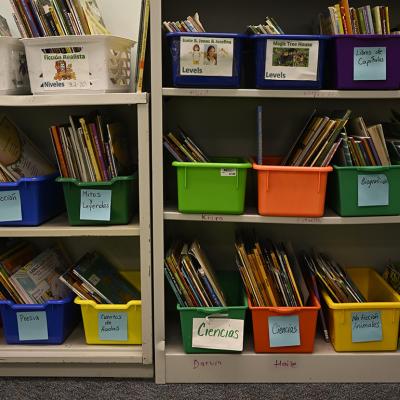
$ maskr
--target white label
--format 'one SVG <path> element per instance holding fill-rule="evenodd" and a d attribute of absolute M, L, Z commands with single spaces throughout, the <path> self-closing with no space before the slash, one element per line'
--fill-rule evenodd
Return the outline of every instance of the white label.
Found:
<path fill-rule="evenodd" d="M 42 54 L 42 68 L 43 78 L 42 89 L 48 91 L 56 90 L 85 89 L 90 89 L 89 70 L 88 54 L 82 51 L 77 53 L 56 53 Z"/>
<path fill-rule="evenodd" d="M 181 37 L 180 44 L 180 75 L 207 76 L 216 76 L 233 77 L 233 62 L 234 38 L 191 37 Z"/>
<path fill-rule="evenodd" d="M 358 175 L 358 207 L 369 206 L 385 206 L 389 205 L 389 183 L 386 175 L 382 174 L 376 174 L 372 175 Z"/>
<path fill-rule="evenodd" d="M 265 79 L 274 80 L 293 80 L 316 81 L 318 72 L 318 65 L 319 41 L 301 41 L 268 39 L 266 45 Z"/>
<path fill-rule="evenodd" d="M 20 193 L 18 190 L 13 191 L 0 191 L 0 222 L 4 222 L 21 221 L 22 219 L 22 215 Z"/>
<path fill-rule="evenodd" d="M 220 173 L 221 176 L 224 177 L 233 177 L 237 176 L 237 169 L 223 168 L 221 168 Z"/>
<path fill-rule="evenodd" d="M 109 221 L 110 221 L 111 217 L 111 206 L 112 190 L 96 190 L 82 189 L 81 192 L 80 217 L 81 220 Z"/>
<path fill-rule="evenodd" d="M 236 319 L 218 318 L 210 316 L 206 318 L 193 318 L 192 333 L 192 347 L 220 350 L 239 351 L 243 351 L 243 339 L 244 321 Z"/>

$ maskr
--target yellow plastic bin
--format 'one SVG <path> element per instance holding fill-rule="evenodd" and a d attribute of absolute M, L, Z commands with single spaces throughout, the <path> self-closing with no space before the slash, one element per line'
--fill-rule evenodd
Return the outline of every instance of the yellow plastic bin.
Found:
<path fill-rule="evenodd" d="M 82 315 L 86 340 L 86 344 L 142 344 L 141 304 L 141 300 L 134 300 L 130 301 L 126 304 L 98 304 L 90 300 L 82 300 L 77 297 L 74 302 L 81 306 Z M 138 289 L 140 289 L 140 272 L 124 272 L 123 275 Z"/>
<path fill-rule="evenodd" d="M 392 351 L 397 350 L 400 309 L 400 295 L 395 292 L 373 268 L 350 268 L 346 271 L 368 302 L 364 303 L 335 303 L 325 290 L 321 292 L 328 309 L 329 317 L 329 332 L 334 349 L 339 352 L 346 351 Z"/>

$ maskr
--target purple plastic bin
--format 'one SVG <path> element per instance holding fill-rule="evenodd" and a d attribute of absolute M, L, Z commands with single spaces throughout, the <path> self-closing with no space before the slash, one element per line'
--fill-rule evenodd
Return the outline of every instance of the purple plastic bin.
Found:
<path fill-rule="evenodd" d="M 336 89 L 364 90 L 395 90 L 400 88 L 400 76 L 399 72 L 400 64 L 400 38 L 396 35 L 338 35 L 334 37 L 335 59 L 335 85 Z M 386 79 L 382 79 L 382 62 L 378 72 L 372 75 L 377 76 L 381 75 L 379 80 L 370 80 L 371 76 L 365 80 L 355 80 L 354 51 L 355 48 L 378 48 L 385 49 L 386 53 Z M 374 50 L 372 55 L 375 57 L 380 57 L 379 53 Z M 366 60 L 371 60 L 371 55 L 363 57 L 363 62 Z M 359 77 L 365 77 L 363 73 L 358 72 Z"/>

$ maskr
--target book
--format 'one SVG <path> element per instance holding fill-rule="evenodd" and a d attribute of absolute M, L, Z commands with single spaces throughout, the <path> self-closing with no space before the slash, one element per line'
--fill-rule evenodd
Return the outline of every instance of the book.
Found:
<path fill-rule="evenodd" d="M 106 34 L 104 35 L 110 34 L 106 27 L 104 22 L 99 8 L 97 4 L 96 0 L 80 0 L 80 5 L 82 9 L 83 15 L 84 15 L 91 34 L 93 35 L 98 34 Z"/>
<path fill-rule="evenodd" d="M 121 123 L 117 122 L 107 123 L 108 140 L 107 142 L 110 148 L 111 158 L 115 168 L 116 175 L 118 176 L 131 174 L 133 168 L 132 161 L 129 150 L 129 145 L 128 138 L 126 130 Z"/>
<path fill-rule="evenodd" d="M 137 56 L 136 81 L 136 92 L 141 93 L 143 88 L 143 84 L 145 61 L 147 45 L 147 40 L 149 27 L 150 7 L 150 0 L 143 0 L 142 5 L 142 14 L 140 31 L 139 36 L 139 48 Z"/>

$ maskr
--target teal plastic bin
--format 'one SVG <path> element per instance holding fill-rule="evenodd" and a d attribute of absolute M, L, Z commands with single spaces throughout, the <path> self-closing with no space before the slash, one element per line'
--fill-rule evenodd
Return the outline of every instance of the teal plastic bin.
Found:
<path fill-rule="evenodd" d="M 330 175 L 328 183 L 328 201 L 331 208 L 338 214 L 343 217 L 352 216 L 367 216 L 400 215 L 400 165 L 393 165 L 391 166 L 353 167 L 345 167 L 333 166 L 333 171 Z"/>
<path fill-rule="evenodd" d="M 218 279 L 222 290 L 226 298 L 228 307 L 181 307 L 178 303 L 177 308 L 180 314 L 181 329 L 183 346 L 186 353 L 232 353 L 233 351 L 198 348 L 192 347 L 192 342 L 193 318 L 219 317 L 245 320 L 246 312 L 248 308 L 248 300 L 242 285 L 239 273 L 227 272 L 218 274 Z"/>
<path fill-rule="evenodd" d="M 178 202 L 178 210 L 183 213 L 203 213 L 226 214 L 242 214 L 244 211 L 247 171 L 252 167 L 251 163 L 239 158 L 225 158 L 223 159 L 215 159 L 215 162 L 206 163 L 184 162 L 173 161 L 172 165 L 177 168 Z"/>

